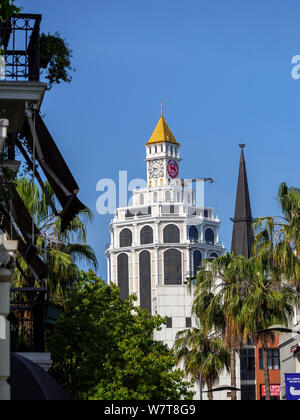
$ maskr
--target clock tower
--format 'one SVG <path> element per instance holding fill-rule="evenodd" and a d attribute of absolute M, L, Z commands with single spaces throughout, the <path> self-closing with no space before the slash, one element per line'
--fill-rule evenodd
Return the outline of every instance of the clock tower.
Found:
<path fill-rule="evenodd" d="M 154 334 L 155 339 L 162 341 L 171 347 L 173 346 L 178 332 L 197 325 L 192 312 L 193 296 L 187 285 L 187 279 L 196 275 L 204 259 L 213 259 L 224 254 L 224 247 L 219 238 L 219 229 L 220 221 L 212 208 L 198 202 L 193 185 L 184 181 L 180 169 L 180 146 L 166 122 L 161 107 L 161 115 L 154 131 L 146 145 L 147 187 L 133 189 L 129 206 L 118 208 L 114 217 L 110 224 L 111 244 L 106 250 L 109 284 L 116 283 L 120 289 L 120 295 L 124 300 L 133 293 L 137 298 L 136 304 L 147 310 L 152 314 L 158 314 L 167 319 L 167 324 Z"/>
<path fill-rule="evenodd" d="M 146 144 L 146 152 L 147 172 L 148 188 L 154 188 L 167 186 L 171 185 L 176 186 L 180 186 L 179 171 L 180 155 L 179 151 L 180 145 L 176 140 L 165 120 L 163 114 L 163 107 L 161 103 L 161 116 L 155 129 L 150 139 Z"/>

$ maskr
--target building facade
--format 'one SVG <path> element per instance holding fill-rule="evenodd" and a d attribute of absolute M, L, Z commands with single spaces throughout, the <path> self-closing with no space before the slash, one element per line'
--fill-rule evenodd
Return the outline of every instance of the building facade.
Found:
<path fill-rule="evenodd" d="M 295 308 L 294 317 L 291 321 L 289 327 L 295 333 L 284 333 L 280 334 L 279 346 L 280 352 L 281 378 L 281 399 L 287 399 L 286 388 L 286 380 L 285 375 L 290 374 L 297 374 L 299 379 L 298 384 L 300 380 L 300 313 L 299 308 Z"/>
<path fill-rule="evenodd" d="M 220 221 L 212 208 L 199 204 L 194 189 L 180 178 L 180 146 L 166 123 L 162 110 L 159 121 L 150 139 L 146 144 L 147 188 L 133 191 L 131 206 L 116 209 L 116 214 L 110 225 L 111 244 L 106 251 L 109 283 L 116 283 L 120 288 L 121 297 L 126 299 L 130 293 L 137 295 L 137 304 L 146 309 L 152 314 L 158 314 L 167 318 L 167 325 L 157 332 L 155 338 L 164 341 L 169 347 L 173 346 L 178 331 L 194 326 L 195 321 L 192 315 L 192 305 L 193 297 L 187 285 L 189 278 L 195 276 L 203 259 L 212 259 L 224 254 L 224 247 L 219 238 Z"/>

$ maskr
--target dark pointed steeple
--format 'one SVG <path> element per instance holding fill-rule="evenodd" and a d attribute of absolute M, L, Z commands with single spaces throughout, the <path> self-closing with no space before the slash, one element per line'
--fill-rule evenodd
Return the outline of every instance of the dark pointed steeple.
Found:
<path fill-rule="evenodd" d="M 252 230 L 252 215 L 246 168 L 245 162 L 244 151 L 245 145 L 240 145 L 241 151 L 240 165 L 236 200 L 235 215 L 233 221 L 234 222 L 233 231 L 231 250 L 235 255 L 242 255 L 249 259 L 252 254 L 253 235 Z"/>

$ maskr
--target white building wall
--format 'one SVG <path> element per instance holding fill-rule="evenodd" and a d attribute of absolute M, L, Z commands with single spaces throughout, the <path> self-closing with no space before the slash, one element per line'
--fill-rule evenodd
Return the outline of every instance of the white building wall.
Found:
<path fill-rule="evenodd" d="M 187 285 L 177 286 L 160 285 L 157 289 L 155 302 L 153 303 L 154 313 L 163 317 L 172 318 L 172 328 L 168 328 L 164 325 L 160 331 L 156 331 L 154 336 L 155 340 L 162 341 L 167 344 L 169 348 L 172 348 L 175 342 L 177 333 L 183 330 L 187 329 L 186 324 L 186 318 L 192 318 L 192 327 L 197 327 L 196 320 L 192 314 L 193 296 L 193 290 L 190 291 Z M 231 384 L 230 374 L 224 369 L 223 373 L 220 376 L 219 383 L 215 384 L 215 387 L 227 385 Z M 214 392 L 214 400 L 231 400 L 231 398 L 228 394 L 228 391 Z M 237 376 L 237 388 L 240 388 L 240 370 L 239 355 L 236 356 Z M 199 400 L 200 398 L 199 383 L 195 383 L 194 390 L 195 394 L 194 399 Z M 208 399 L 208 395 L 204 392 L 207 390 L 204 386 L 203 393 L 203 398 L 204 400 Z M 240 400 L 240 391 L 237 396 Z M 179 366 L 184 369 L 183 365 Z"/>

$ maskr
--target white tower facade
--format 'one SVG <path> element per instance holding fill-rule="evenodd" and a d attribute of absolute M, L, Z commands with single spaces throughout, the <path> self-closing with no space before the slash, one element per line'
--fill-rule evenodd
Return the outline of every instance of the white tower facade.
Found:
<path fill-rule="evenodd" d="M 180 145 L 176 140 L 166 122 L 162 112 L 161 117 L 150 139 L 146 145 L 147 181 L 147 188 L 133 191 L 132 205 L 128 207 L 118 208 L 115 216 L 110 225 L 111 243 L 106 251 L 109 283 L 116 283 L 120 288 L 123 299 L 133 293 L 137 295 L 139 305 L 148 309 L 152 313 L 160 313 L 161 305 L 158 301 L 161 292 L 165 296 L 166 306 L 174 306 L 174 312 L 177 305 L 170 296 L 176 292 L 180 295 L 186 292 L 186 286 L 187 278 L 195 275 L 203 258 L 214 258 L 224 253 L 224 247 L 219 240 L 219 233 L 220 221 L 214 214 L 214 209 L 202 206 L 197 207 L 195 201 L 195 195 L 192 188 L 183 188 L 183 183 L 180 177 Z M 186 318 L 191 318 L 190 304 L 186 314 Z M 185 327 L 185 323 L 179 327 Z"/>
<path fill-rule="evenodd" d="M 213 208 L 197 205 L 195 194 L 192 188 L 183 188 L 184 183 L 180 176 L 180 144 L 176 141 L 161 112 L 161 117 L 150 139 L 146 144 L 147 188 L 133 191 L 132 204 L 128 207 L 118 208 L 115 216 L 110 225 L 111 243 L 106 252 L 108 271 L 108 282 L 117 284 L 120 288 L 121 297 L 126 299 L 130 293 L 137 295 L 137 304 L 155 314 L 167 317 L 167 325 L 157 332 L 155 338 L 163 341 L 172 348 L 177 332 L 193 326 L 192 305 L 193 297 L 188 289 L 187 279 L 194 276 L 203 259 L 219 257 L 225 250 L 219 239 L 220 220 L 215 216 Z"/>

